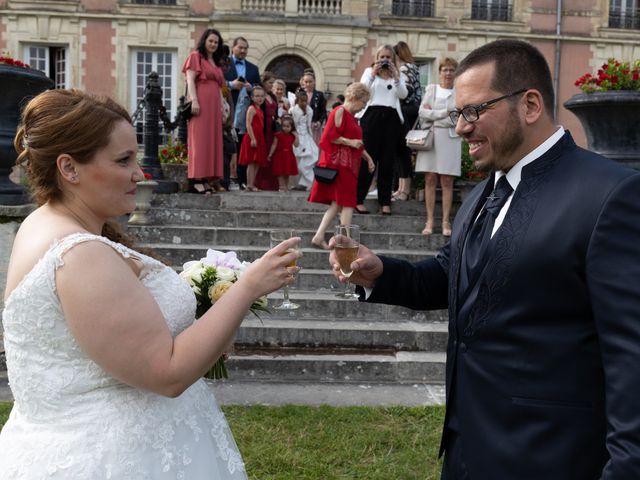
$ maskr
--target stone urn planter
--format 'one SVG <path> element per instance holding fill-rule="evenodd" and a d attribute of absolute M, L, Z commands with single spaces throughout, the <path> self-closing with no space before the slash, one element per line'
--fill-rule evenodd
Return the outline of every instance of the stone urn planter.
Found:
<path fill-rule="evenodd" d="M 136 225 L 145 225 L 150 223 L 148 213 L 151 208 L 151 201 L 155 187 L 158 187 L 158 182 L 151 180 L 145 180 L 136 183 L 136 208 L 129 218 L 128 223 Z"/>
<path fill-rule="evenodd" d="M 589 149 L 600 154 L 640 170 L 640 104 L 640 91 L 630 90 L 611 91 L 576 94 L 564 103 L 565 107 L 578 117 L 585 131 Z"/>
<path fill-rule="evenodd" d="M 53 87 L 53 81 L 47 77 L 44 73 L 34 69 L 0 63 L 0 114 L 0 204 L 9 205 L 21 205 L 29 202 L 29 195 L 25 186 L 16 184 L 9 179 L 9 175 L 17 157 L 13 144 L 19 122 L 21 110 L 31 98 L 44 91 Z"/>

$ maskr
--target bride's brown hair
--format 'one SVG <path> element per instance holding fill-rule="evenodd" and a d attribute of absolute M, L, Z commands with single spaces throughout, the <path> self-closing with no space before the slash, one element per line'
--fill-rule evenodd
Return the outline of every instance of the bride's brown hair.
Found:
<path fill-rule="evenodd" d="M 14 140 L 14 145 L 18 155 L 16 164 L 25 167 L 33 199 L 40 205 L 61 200 L 63 193 L 58 173 L 57 159 L 60 154 L 66 153 L 79 163 L 84 164 L 92 161 L 97 151 L 109 144 L 111 134 L 117 123 L 124 120 L 131 124 L 129 113 L 120 105 L 109 97 L 93 95 L 75 89 L 67 90 L 57 89 L 44 92 L 32 99 L 23 110 L 21 117 L 21 123 Z M 131 242 L 121 230 L 115 222 L 108 222 L 103 229 L 102 234 L 110 239 L 129 246 Z"/>

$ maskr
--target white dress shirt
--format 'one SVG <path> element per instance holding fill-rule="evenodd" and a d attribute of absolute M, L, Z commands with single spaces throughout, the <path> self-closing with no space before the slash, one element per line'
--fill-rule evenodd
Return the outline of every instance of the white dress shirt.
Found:
<path fill-rule="evenodd" d="M 563 127 L 559 126 L 558 130 L 542 143 L 514 165 L 506 175 L 508 182 L 513 189 L 512 193 L 500 211 L 495 221 L 492 232 L 492 237 L 503 222 L 510 205 L 513 195 L 519 184 L 521 179 L 521 172 L 524 167 L 540 157 L 553 147 L 562 137 L 565 132 Z M 494 187 L 498 180 L 506 174 L 502 171 L 496 171 Z"/>

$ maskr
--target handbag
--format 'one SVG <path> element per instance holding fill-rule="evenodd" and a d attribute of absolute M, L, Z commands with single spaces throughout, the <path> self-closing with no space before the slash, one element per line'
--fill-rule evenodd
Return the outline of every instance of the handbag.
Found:
<path fill-rule="evenodd" d="M 178 116 L 184 119 L 184 120 L 188 120 L 193 117 L 192 112 L 192 101 L 184 102 L 184 103 L 178 107 Z M 187 85 L 185 85 L 185 89 L 184 98 L 186 98 L 187 94 Z"/>
<path fill-rule="evenodd" d="M 316 166 L 313 169 L 315 180 L 321 183 L 329 184 L 334 182 L 338 174 L 338 170 L 333 168 Z"/>
<path fill-rule="evenodd" d="M 179 115 L 185 120 L 190 120 L 192 117 L 192 102 L 190 101 L 185 103 L 179 108 Z"/>
<path fill-rule="evenodd" d="M 408 131 L 405 137 L 406 142 L 406 146 L 412 150 L 419 151 L 424 151 L 433 149 L 434 143 L 433 123 L 426 128 L 422 129 L 416 129 L 420 118 L 417 118 L 411 130 Z"/>

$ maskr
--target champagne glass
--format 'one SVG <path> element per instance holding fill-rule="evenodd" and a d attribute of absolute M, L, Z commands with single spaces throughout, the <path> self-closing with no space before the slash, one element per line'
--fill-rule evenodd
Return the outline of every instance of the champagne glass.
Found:
<path fill-rule="evenodd" d="M 271 249 L 287 239 L 297 236 L 297 231 L 290 229 L 279 229 L 270 231 L 270 241 Z M 273 307 L 275 310 L 294 310 L 300 307 L 299 305 L 290 301 L 289 296 L 289 286 L 284 284 L 283 291 L 283 302 Z M 296 260 L 294 259 L 287 267 L 296 267 Z M 285 254 L 295 250 L 296 249 L 290 249 L 285 252 Z"/>
<path fill-rule="evenodd" d="M 360 227 L 357 225 L 340 225 L 335 227 L 335 245 L 334 249 L 340 268 L 341 274 L 347 278 L 344 291 L 336 295 L 337 297 L 351 299 L 358 299 L 359 295 L 350 287 L 349 279 L 352 274 L 351 265 L 357 258 L 360 242 Z"/>

